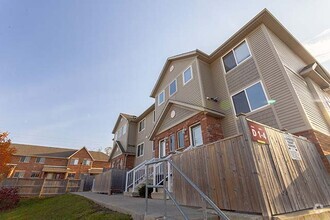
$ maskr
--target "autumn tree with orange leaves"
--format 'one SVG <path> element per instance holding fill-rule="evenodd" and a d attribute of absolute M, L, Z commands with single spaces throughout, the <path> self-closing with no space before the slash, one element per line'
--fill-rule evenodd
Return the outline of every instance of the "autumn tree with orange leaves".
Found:
<path fill-rule="evenodd" d="M 11 141 L 8 137 L 8 132 L 2 132 L 4 133 L 0 133 L 0 180 L 5 177 L 6 177 L 9 171 L 10 171 L 10 167 L 6 164 L 10 163 L 12 154 L 14 154 L 16 150 L 10 146 L 11 142 Z"/>

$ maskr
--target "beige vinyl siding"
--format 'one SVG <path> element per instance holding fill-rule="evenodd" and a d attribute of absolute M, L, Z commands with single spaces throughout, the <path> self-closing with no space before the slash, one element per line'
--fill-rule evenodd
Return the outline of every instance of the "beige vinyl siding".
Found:
<path fill-rule="evenodd" d="M 164 78 L 160 84 L 159 88 L 156 92 L 156 97 L 155 101 L 156 103 L 155 107 L 156 115 L 157 120 L 166 104 L 167 100 L 169 99 L 183 102 L 200 106 L 202 106 L 202 99 L 197 72 L 197 59 L 195 58 L 191 58 L 174 61 L 169 65 L 171 67 L 173 64 L 174 68 L 172 72 L 169 71 L 170 68 L 166 71 Z M 193 79 L 183 86 L 183 81 L 182 74 L 190 65 L 192 68 Z M 169 97 L 169 84 L 175 79 L 177 79 L 177 92 L 173 96 Z M 158 106 L 158 94 L 165 89 L 165 101 L 162 105 Z"/>
<path fill-rule="evenodd" d="M 262 76 L 265 89 L 269 99 L 273 99 L 277 101 L 274 105 L 274 108 L 282 129 L 284 128 L 295 132 L 306 127 L 304 119 L 297 103 L 294 96 L 293 92 L 290 88 L 291 84 L 287 79 L 284 74 L 283 69 L 278 61 L 276 51 L 272 49 L 271 44 L 267 41 L 266 34 L 263 30 L 261 25 L 256 30 L 249 35 L 248 40 L 251 51 L 255 61 Z"/>
<path fill-rule="evenodd" d="M 117 128 L 116 132 L 120 133 L 119 132 L 119 131 L 126 123 L 127 125 L 126 131 L 125 135 L 121 135 L 118 139 L 118 135 L 117 134 L 117 138 L 116 140 L 120 142 L 126 151 L 127 147 L 127 143 L 128 131 L 128 123 L 127 119 L 126 119 L 122 117 L 122 119 L 118 125 Z"/>
<path fill-rule="evenodd" d="M 128 132 L 128 145 L 133 146 L 137 145 L 136 144 L 137 128 L 137 123 L 133 122 L 130 122 L 128 128 L 129 129 Z"/>
<path fill-rule="evenodd" d="M 135 166 L 136 166 L 146 160 L 149 160 L 154 157 L 153 156 L 152 145 L 152 141 L 149 141 L 149 136 L 151 132 L 154 125 L 153 120 L 153 111 L 152 111 L 144 118 L 146 119 L 145 124 L 145 128 L 143 131 L 139 132 L 138 133 L 138 129 L 136 129 L 136 138 L 135 147 L 141 143 L 144 142 L 144 151 L 143 156 L 139 157 L 135 157 Z M 138 121 L 137 124 L 138 126 Z"/>
<path fill-rule="evenodd" d="M 268 29 L 267 30 L 268 32 L 280 58 L 284 65 L 286 65 L 292 69 L 296 72 L 298 72 L 307 65 L 302 59 L 298 56 L 282 41 L 272 32 Z"/>
<path fill-rule="evenodd" d="M 302 77 L 298 75 L 298 72 L 307 65 L 300 57 L 296 54 L 283 42 L 278 38 L 275 34 L 268 30 L 269 35 L 273 42 L 281 60 L 284 66 L 286 72 L 289 77 L 295 91 L 310 123 L 313 128 L 327 134 L 330 132 L 329 126 L 328 126 L 322 113 L 314 99 L 313 95 L 306 82 Z"/>
<path fill-rule="evenodd" d="M 219 99 L 218 105 L 221 112 L 225 114 L 225 118 L 221 119 L 221 124 L 223 129 L 224 137 L 228 137 L 237 134 L 238 132 L 236 124 L 236 118 L 227 87 L 225 79 L 224 71 L 222 67 L 222 63 L 220 58 L 218 58 L 210 65 L 211 71 L 211 77 L 216 95 Z"/>
<path fill-rule="evenodd" d="M 210 67 L 211 66 L 207 63 L 198 59 L 198 63 L 201 80 L 203 91 L 204 89 L 204 95 L 203 100 L 204 98 L 205 107 L 217 111 L 221 111 L 220 106 L 218 102 L 210 101 L 212 100 L 207 100 L 206 97 L 216 97 L 218 96 L 214 88 L 214 84 L 212 80 L 212 75 Z"/>
<path fill-rule="evenodd" d="M 237 67 L 226 74 L 226 78 L 229 91 L 232 95 L 237 92 L 241 91 L 243 87 L 244 88 L 259 80 L 260 78 L 257 68 L 254 62 L 252 57 L 250 57 L 250 58 L 241 64 L 240 63 Z"/>
<path fill-rule="evenodd" d="M 158 130 L 157 134 L 158 134 L 176 125 L 198 113 L 197 111 L 181 107 L 180 107 L 176 105 L 172 105 L 164 118 L 161 125 Z M 172 119 L 171 115 L 171 112 L 174 111 L 175 111 L 175 115 Z"/>
<path fill-rule="evenodd" d="M 247 118 L 264 124 L 275 128 L 279 128 L 279 126 L 276 120 L 275 114 L 273 110 L 270 106 L 267 107 L 261 110 L 254 113 L 253 112 L 247 116 Z"/>
<path fill-rule="evenodd" d="M 313 128 L 324 133 L 329 134 L 330 130 L 320 109 L 317 105 L 317 103 L 306 82 L 303 78 L 299 76 L 291 70 L 286 67 L 285 68 L 287 73 L 297 94 L 300 101 L 309 120 Z"/>

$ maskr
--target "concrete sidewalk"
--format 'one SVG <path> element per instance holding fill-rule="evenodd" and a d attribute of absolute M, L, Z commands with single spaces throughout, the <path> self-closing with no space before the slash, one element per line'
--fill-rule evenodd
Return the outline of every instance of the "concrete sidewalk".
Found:
<path fill-rule="evenodd" d="M 120 194 L 118 195 L 110 195 L 100 194 L 89 192 L 78 192 L 73 194 L 82 196 L 87 198 L 104 207 L 108 208 L 112 210 L 131 215 L 134 220 L 146 220 L 163 219 L 164 213 L 164 201 L 162 200 L 148 199 L 148 212 L 145 217 L 145 199 L 141 198 L 127 197 Z M 184 219 L 171 200 L 167 200 L 167 219 Z M 202 209 L 200 208 L 182 207 L 184 211 L 188 216 L 189 219 L 204 219 Z M 230 219 L 241 219 L 258 220 L 262 217 L 258 215 L 248 215 L 229 212 L 225 212 Z M 217 219 L 216 215 L 208 214 L 208 219 Z"/>

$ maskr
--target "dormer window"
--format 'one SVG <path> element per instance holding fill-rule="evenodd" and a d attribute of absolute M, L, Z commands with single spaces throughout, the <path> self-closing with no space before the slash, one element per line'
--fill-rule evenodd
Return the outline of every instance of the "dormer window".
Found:
<path fill-rule="evenodd" d="M 170 83 L 169 88 L 169 94 L 170 96 L 174 95 L 177 91 L 177 80 L 175 79 L 174 81 Z"/>
<path fill-rule="evenodd" d="M 183 72 L 183 82 L 184 86 L 186 84 L 191 80 L 192 80 L 193 76 L 192 74 L 192 70 L 191 66 Z"/>
<path fill-rule="evenodd" d="M 164 103 L 165 99 L 165 93 L 163 90 L 158 96 L 158 105 L 162 105 L 160 104 Z"/>
<path fill-rule="evenodd" d="M 228 72 L 233 69 L 241 63 L 251 56 L 248 46 L 245 40 L 229 52 L 222 58 L 224 67 L 226 72 Z"/>

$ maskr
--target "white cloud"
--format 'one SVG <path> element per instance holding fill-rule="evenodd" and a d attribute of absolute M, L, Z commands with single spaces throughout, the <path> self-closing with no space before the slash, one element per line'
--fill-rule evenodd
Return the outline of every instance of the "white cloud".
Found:
<path fill-rule="evenodd" d="M 304 45 L 319 62 L 324 63 L 328 61 L 330 61 L 330 29 L 326 29 L 326 30 L 322 32 L 312 39 L 304 43 Z"/>

